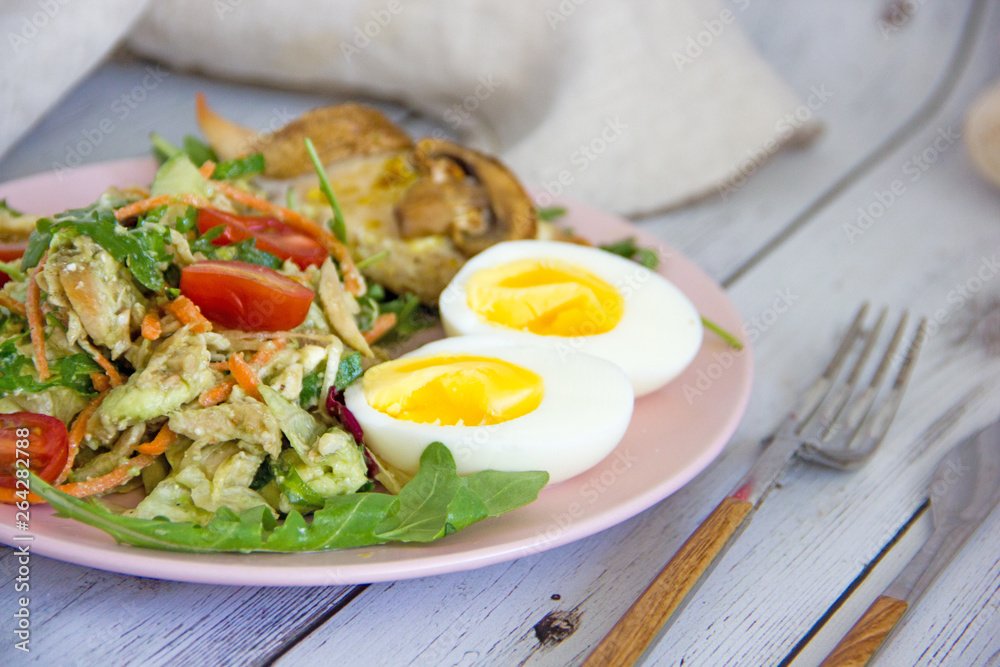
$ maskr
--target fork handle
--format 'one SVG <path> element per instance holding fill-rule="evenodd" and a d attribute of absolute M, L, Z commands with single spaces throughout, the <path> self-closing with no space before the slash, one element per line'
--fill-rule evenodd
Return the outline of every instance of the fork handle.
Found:
<path fill-rule="evenodd" d="M 744 500 L 727 496 L 688 539 L 642 594 L 583 663 L 584 667 L 611 665 L 631 666 L 640 658 L 646 649 L 694 590 L 704 575 L 709 571 L 744 525 L 754 504 Z"/>
<path fill-rule="evenodd" d="M 821 667 L 862 667 L 868 663 L 907 611 L 909 603 L 883 595 L 878 597 L 821 665 Z"/>

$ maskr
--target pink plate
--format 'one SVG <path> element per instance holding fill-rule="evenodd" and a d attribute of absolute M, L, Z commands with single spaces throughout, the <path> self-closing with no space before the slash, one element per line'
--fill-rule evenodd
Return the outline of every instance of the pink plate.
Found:
<path fill-rule="evenodd" d="M 117 545 L 107 534 L 74 521 L 56 518 L 46 506 L 32 506 L 28 533 L 16 531 L 14 506 L 0 506 L 0 541 L 10 545 L 30 534 L 32 551 L 71 563 L 128 574 L 187 582 L 241 585 L 337 585 L 386 581 L 468 570 L 551 549 L 607 529 L 639 513 L 675 492 L 699 473 L 722 451 L 744 412 L 750 394 L 753 362 L 749 347 L 736 354 L 710 333 L 692 365 L 670 385 L 637 401 L 631 425 L 617 449 L 596 467 L 570 480 L 544 489 L 535 503 L 498 518 L 485 520 L 439 541 L 423 545 L 396 544 L 335 551 L 292 554 L 183 554 Z M 17 209 L 45 215 L 91 203 L 107 187 L 150 183 L 156 167 L 150 159 L 139 159 L 104 163 L 26 178 L 0 185 L 0 196 Z M 742 330 L 741 318 L 720 287 L 688 259 L 628 222 L 585 206 L 568 204 L 569 214 L 559 222 L 598 242 L 635 236 L 640 244 L 657 248 L 662 259 L 660 272 L 686 293 L 701 313 L 733 332 Z"/>

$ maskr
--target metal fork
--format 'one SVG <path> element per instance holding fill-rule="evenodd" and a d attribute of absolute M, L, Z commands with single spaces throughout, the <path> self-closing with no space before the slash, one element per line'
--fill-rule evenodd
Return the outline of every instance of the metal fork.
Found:
<path fill-rule="evenodd" d="M 860 381 L 886 322 L 888 311 L 883 309 L 872 327 L 865 329 L 869 306 L 866 302 L 859 310 L 830 363 L 769 438 L 764 439 L 766 447 L 744 478 L 702 523 L 586 660 L 584 665 L 634 665 L 668 625 L 749 522 L 752 515 L 795 455 L 841 470 L 855 468 L 868 459 L 883 440 L 900 403 L 926 332 L 926 319 L 922 319 L 902 359 L 897 353 L 907 331 L 908 313 L 903 313 L 869 382 L 862 387 Z M 887 393 L 883 389 L 892 366 L 899 366 Z M 845 378 L 837 382 L 841 371 L 850 358 L 855 360 Z"/>

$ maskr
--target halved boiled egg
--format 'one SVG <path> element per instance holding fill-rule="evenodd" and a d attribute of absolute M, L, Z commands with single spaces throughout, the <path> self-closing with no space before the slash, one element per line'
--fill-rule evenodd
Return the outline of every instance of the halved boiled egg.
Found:
<path fill-rule="evenodd" d="M 454 455 L 459 475 L 490 469 L 505 471 L 545 470 L 550 474 L 550 483 L 568 479 L 595 465 L 617 446 L 629 425 L 633 407 L 633 392 L 627 377 L 615 364 L 579 352 L 560 357 L 551 347 L 521 345 L 495 337 L 468 336 L 437 341 L 394 360 L 371 368 L 345 392 L 346 404 L 362 427 L 367 445 L 386 462 L 412 475 L 417 471 L 420 456 L 427 445 L 440 440 Z"/>
<path fill-rule="evenodd" d="M 539 241 L 515 241 L 498 244 L 469 259 L 442 294 L 438 303 L 445 331 L 451 336 L 478 334 L 499 335 L 524 344 L 543 343 L 586 353 L 612 361 L 624 370 L 632 383 L 636 397 L 647 394 L 669 383 L 691 362 L 701 345 L 703 332 L 699 314 L 686 296 L 665 278 L 636 263 L 600 249 L 559 242 Z"/>

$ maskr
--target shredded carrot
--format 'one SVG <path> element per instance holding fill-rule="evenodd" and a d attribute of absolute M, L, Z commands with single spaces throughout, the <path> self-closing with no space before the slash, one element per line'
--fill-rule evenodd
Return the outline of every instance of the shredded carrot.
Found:
<path fill-rule="evenodd" d="M 284 348 L 287 343 L 287 339 L 278 339 L 262 346 L 254 353 L 249 363 L 257 371 L 272 360 L 280 350 Z"/>
<path fill-rule="evenodd" d="M 224 182 L 212 180 L 211 184 L 220 192 L 232 199 L 249 207 L 274 215 L 294 229 L 311 237 L 323 246 L 332 257 L 338 261 L 343 272 L 345 288 L 353 295 L 359 296 L 363 293 L 361 276 L 348 251 L 332 232 L 294 211 L 258 197 L 240 188 Z"/>
<path fill-rule="evenodd" d="M 218 404 L 227 399 L 230 395 L 236 383 L 234 378 L 230 377 L 225 379 L 222 383 L 202 393 L 199 398 L 199 403 L 204 407 L 210 407 Z"/>
<path fill-rule="evenodd" d="M 141 331 L 142 337 L 148 340 L 156 340 L 162 335 L 162 324 L 155 312 L 151 311 L 146 313 L 141 323 Z"/>
<path fill-rule="evenodd" d="M 212 330 L 212 325 L 202 314 L 197 305 L 186 296 L 181 295 L 176 299 L 166 305 L 166 309 L 183 324 L 188 325 L 192 325 L 192 331 L 196 333 L 204 333 Z"/>
<path fill-rule="evenodd" d="M 213 370 L 223 372 L 228 370 L 228 361 L 223 361 L 221 362 L 211 362 L 208 366 Z"/>
<path fill-rule="evenodd" d="M 108 491 L 126 482 L 136 475 L 139 469 L 146 467 L 154 461 L 156 457 L 148 454 L 140 454 L 106 474 L 89 480 L 61 485 L 57 488 L 63 492 L 78 498 L 87 497 Z"/>
<path fill-rule="evenodd" d="M 105 475 L 84 481 L 59 485 L 54 488 L 75 497 L 83 498 L 109 491 L 126 482 L 136 475 L 139 470 L 151 464 L 157 457 L 147 454 L 140 454 Z M 0 487 L 0 503 L 13 504 L 26 499 L 19 496 L 14 488 L 6 487 Z M 33 493 L 27 493 L 27 502 L 34 504 L 46 502 L 41 497 Z"/>
<path fill-rule="evenodd" d="M 25 304 L 21 303 L 5 292 L 0 289 L 0 305 L 17 314 L 23 316 L 26 314 Z"/>
<path fill-rule="evenodd" d="M 0 503 L 8 504 L 12 505 L 26 500 L 29 504 L 35 504 L 45 502 L 42 498 L 33 493 L 27 493 L 25 497 L 19 496 L 14 488 L 8 487 L 0 487 Z"/>
<path fill-rule="evenodd" d="M 162 453 L 176 441 L 177 435 L 165 424 L 150 442 L 137 446 L 136 450 L 142 454 L 146 454 L 156 456 Z"/>
<path fill-rule="evenodd" d="M 362 334 L 367 343 L 372 344 L 394 327 L 397 321 L 397 317 L 395 313 L 390 312 L 380 314 L 374 321 L 371 328 Z"/>
<path fill-rule="evenodd" d="M 95 389 L 99 392 L 104 392 L 110 388 L 110 381 L 108 376 L 104 373 L 93 372 L 95 373 L 90 373 L 90 378 Z"/>
<path fill-rule="evenodd" d="M 123 384 L 121 376 L 113 364 L 98 351 L 96 349 L 91 352 L 94 359 L 98 364 L 106 373 L 111 386 L 112 387 L 117 387 Z"/>
<path fill-rule="evenodd" d="M 183 203 L 200 208 L 210 207 L 211 203 L 206 198 L 191 194 L 172 194 L 153 197 L 129 204 L 120 208 L 115 211 L 115 216 L 118 221 L 123 221 L 146 212 L 157 207 L 173 203 Z"/>
<path fill-rule="evenodd" d="M 263 367 L 273 359 L 277 352 L 284 348 L 287 343 L 284 339 L 271 341 L 267 344 L 261 346 L 254 354 L 248 362 L 242 362 L 250 368 L 250 372 L 256 377 L 256 371 Z M 209 407 L 220 403 L 228 398 L 237 383 L 237 376 L 233 374 L 218 385 L 202 393 L 198 402 L 204 407 Z M 229 370 L 232 374 L 231 359 L 215 370 Z M 253 392 L 247 391 L 248 394 L 255 395 Z"/>
<path fill-rule="evenodd" d="M 242 389 L 250 396 L 258 400 L 263 400 L 258 390 L 259 380 L 256 373 L 244 359 L 242 353 L 236 353 L 229 357 L 228 363 L 230 372 Z"/>
<path fill-rule="evenodd" d="M 47 257 L 47 253 L 33 270 L 28 282 L 25 306 L 33 349 L 35 365 L 41 379 L 45 380 L 49 378 L 48 362 L 46 357 L 45 342 L 45 326 L 40 304 L 40 288 L 37 282 L 37 276 L 44 264 Z"/>
<path fill-rule="evenodd" d="M 203 164 L 199 169 L 199 173 L 205 178 L 210 179 L 215 169 L 216 165 L 214 161 L 210 160 L 206 160 Z"/>
<path fill-rule="evenodd" d="M 86 432 L 87 426 L 89 421 L 106 396 L 107 391 L 101 391 L 77 416 L 68 434 L 68 456 L 64 467 L 56 479 L 56 484 L 63 482 L 68 476 L 72 468 L 81 443 Z"/>

